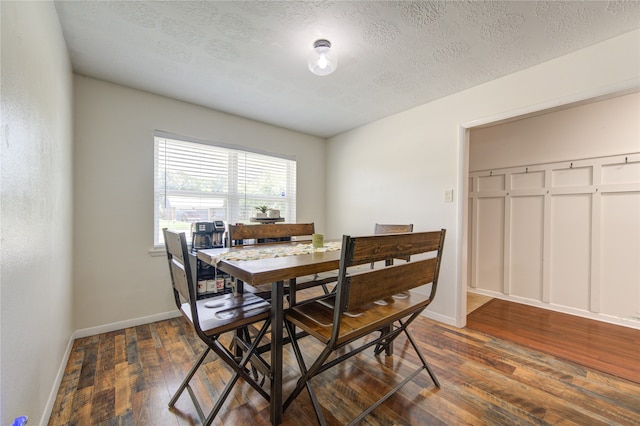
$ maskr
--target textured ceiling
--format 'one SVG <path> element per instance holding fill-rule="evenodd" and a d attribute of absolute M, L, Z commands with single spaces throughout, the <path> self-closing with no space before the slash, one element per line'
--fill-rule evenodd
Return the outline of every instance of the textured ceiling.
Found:
<path fill-rule="evenodd" d="M 640 1 L 502 1 L 498 2 L 468 1 L 315 1 L 175 1 L 153 2 L 131 1 L 55 1 L 74 72 L 314 135 L 328 137 L 359 126 L 540 63 L 630 31 L 640 27 Z M 329 76 L 317 76 L 308 71 L 306 59 L 313 42 L 319 38 L 329 38 L 338 57 L 338 69 Z"/>

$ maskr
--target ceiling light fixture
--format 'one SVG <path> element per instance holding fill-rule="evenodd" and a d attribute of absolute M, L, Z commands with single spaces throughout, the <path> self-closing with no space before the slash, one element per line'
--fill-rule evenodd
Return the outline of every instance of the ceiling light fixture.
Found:
<path fill-rule="evenodd" d="M 327 75 L 335 71 L 337 64 L 337 59 L 334 52 L 331 51 L 331 43 L 325 39 L 319 39 L 314 42 L 313 49 L 310 53 L 308 59 L 308 66 L 310 71 L 317 75 Z"/>

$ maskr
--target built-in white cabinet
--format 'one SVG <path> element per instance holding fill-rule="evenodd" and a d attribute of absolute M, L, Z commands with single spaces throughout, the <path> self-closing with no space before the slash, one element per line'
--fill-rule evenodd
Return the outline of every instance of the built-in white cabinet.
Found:
<path fill-rule="evenodd" d="M 487 294 L 499 294 L 505 298 L 640 328 L 640 152 L 596 158 L 470 172 L 469 177 L 469 286 Z"/>

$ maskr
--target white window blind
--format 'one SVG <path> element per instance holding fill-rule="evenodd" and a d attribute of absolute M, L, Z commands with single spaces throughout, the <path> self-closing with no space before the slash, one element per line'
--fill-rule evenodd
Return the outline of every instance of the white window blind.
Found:
<path fill-rule="evenodd" d="M 162 231 L 164 227 L 187 232 L 187 240 L 191 241 L 191 224 L 195 222 L 208 222 L 221 219 L 227 223 L 245 223 L 258 212 L 254 207 L 263 205 L 279 210 L 287 222 L 296 222 L 296 161 L 292 159 L 185 138 L 168 137 L 158 131 L 154 138 L 154 246 L 158 247 L 164 244 Z"/>

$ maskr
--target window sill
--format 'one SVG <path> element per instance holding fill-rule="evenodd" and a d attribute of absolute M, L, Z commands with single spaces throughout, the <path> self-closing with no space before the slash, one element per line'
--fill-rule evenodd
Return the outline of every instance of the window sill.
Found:
<path fill-rule="evenodd" d="M 154 247 L 150 249 L 149 250 L 149 255 L 152 257 L 157 257 L 166 256 L 166 249 L 163 247 Z"/>
<path fill-rule="evenodd" d="M 152 257 L 161 257 L 166 256 L 166 250 L 164 246 L 156 246 L 149 249 L 148 252 L 151 258 Z M 190 251 L 191 244 L 189 243 L 188 242 L 187 247 Z"/>

